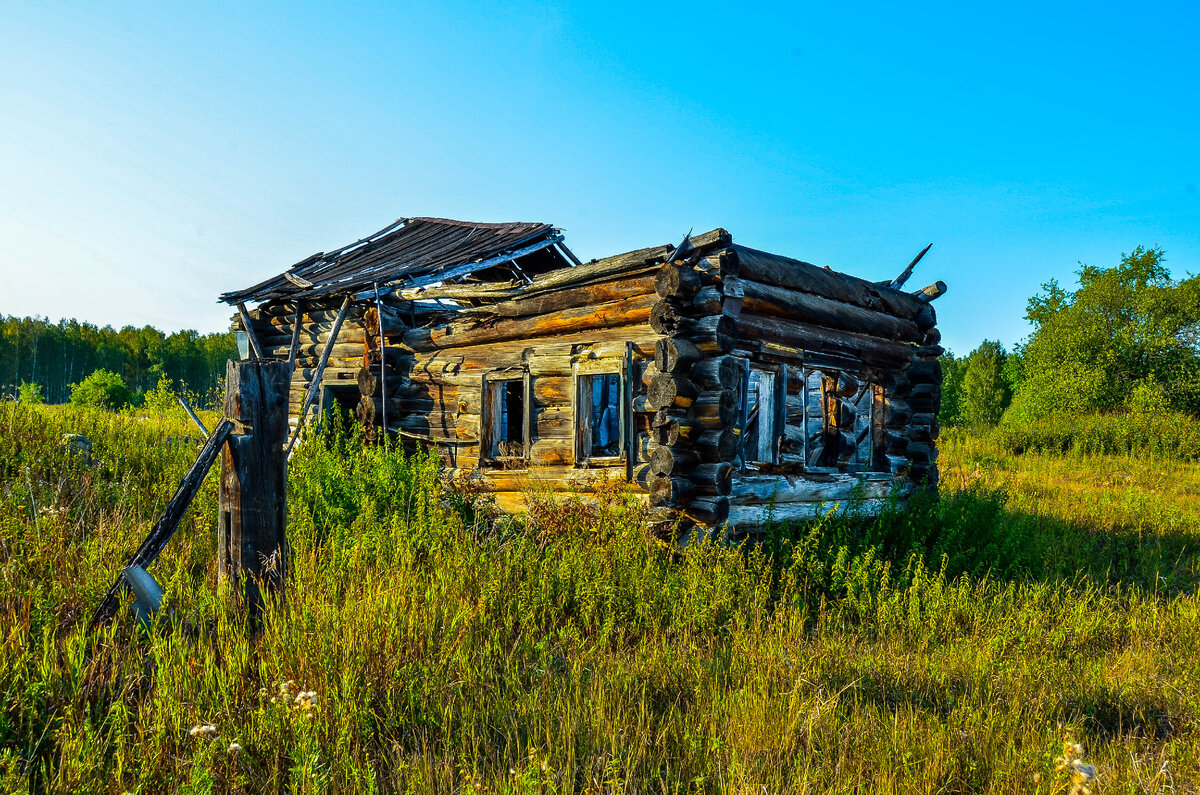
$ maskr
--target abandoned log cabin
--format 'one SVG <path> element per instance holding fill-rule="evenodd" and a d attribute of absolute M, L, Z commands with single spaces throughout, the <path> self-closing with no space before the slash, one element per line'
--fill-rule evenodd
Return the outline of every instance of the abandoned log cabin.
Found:
<path fill-rule="evenodd" d="M 661 245 L 582 263 L 566 248 L 561 231 L 541 223 L 479 223 L 412 217 L 336 251 L 317 254 L 252 287 L 220 296 L 239 310 L 233 319 L 246 357 L 286 359 L 293 364 L 289 416 L 294 438 L 302 425 L 339 406 L 365 425 L 369 439 L 386 432 L 410 445 L 435 446 L 455 476 L 475 478 L 505 511 L 520 511 L 529 484 L 583 494 L 594 489 L 598 478 L 620 479 L 651 506 L 653 520 L 725 529 L 733 538 L 756 532 L 768 522 L 816 517 L 838 505 L 876 511 L 888 495 L 936 485 L 941 346 L 931 301 L 947 290 L 942 281 L 912 293 L 901 289 L 920 257 L 891 282 L 872 282 L 738 244 L 723 228 L 686 238 L 679 245 Z"/>

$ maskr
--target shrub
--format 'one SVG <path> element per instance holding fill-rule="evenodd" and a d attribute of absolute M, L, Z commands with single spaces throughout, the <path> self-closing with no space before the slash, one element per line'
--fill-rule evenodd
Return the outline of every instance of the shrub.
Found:
<path fill-rule="evenodd" d="M 45 403 L 45 399 L 43 389 L 41 385 L 35 382 L 33 383 L 22 381 L 19 387 L 18 395 L 20 403 L 28 405 L 39 405 Z"/>
<path fill-rule="evenodd" d="M 75 405 L 97 407 L 112 410 L 119 409 L 130 403 L 131 393 L 121 376 L 111 371 L 98 369 L 85 378 L 82 382 L 71 385 L 71 403 Z"/>

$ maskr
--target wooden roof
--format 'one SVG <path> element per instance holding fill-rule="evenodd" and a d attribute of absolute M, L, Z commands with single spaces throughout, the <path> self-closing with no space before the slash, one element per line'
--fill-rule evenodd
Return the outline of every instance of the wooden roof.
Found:
<path fill-rule="evenodd" d="M 451 280 L 507 263 L 554 246 L 563 240 L 555 228 L 543 223 L 480 223 L 437 218 L 418 217 L 398 220 L 373 235 L 332 252 L 314 254 L 283 273 L 243 290 L 222 294 L 219 299 L 232 305 L 247 301 L 275 302 L 279 300 L 372 292 L 375 285 L 416 287 Z M 535 271 L 540 272 L 569 264 L 566 258 L 551 250 Z M 519 265 L 514 265 L 518 273 L 523 272 Z"/>

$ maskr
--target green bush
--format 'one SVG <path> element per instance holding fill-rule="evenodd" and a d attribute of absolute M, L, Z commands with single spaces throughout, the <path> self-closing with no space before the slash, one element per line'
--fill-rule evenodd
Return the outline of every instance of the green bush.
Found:
<path fill-rule="evenodd" d="M 39 405 L 45 403 L 45 399 L 43 390 L 40 384 L 22 381 L 19 387 L 18 395 L 20 403 L 28 405 Z"/>
<path fill-rule="evenodd" d="M 993 433 L 993 438 L 1003 449 L 1017 454 L 1028 452 L 1149 455 L 1169 459 L 1200 460 L 1200 421 L 1187 414 L 1170 412 L 1157 414 L 1135 412 L 1130 414 L 1098 413 L 1070 415 L 1022 422 L 1012 421 L 1009 416 Z"/>
<path fill-rule="evenodd" d="M 98 369 L 85 378 L 82 382 L 71 385 L 71 403 L 75 405 L 117 410 L 130 403 L 131 393 L 121 376 L 108 370 Z"/>

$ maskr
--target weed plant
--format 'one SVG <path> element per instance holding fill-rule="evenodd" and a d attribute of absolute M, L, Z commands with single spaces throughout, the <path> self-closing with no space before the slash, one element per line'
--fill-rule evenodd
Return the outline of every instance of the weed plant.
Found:
<path fill-rule="evenodd" d="M 830 517 L 808 525 L 774 528 L 762 545 L 674 547 L 644 533 L 643 507 L 617 487 L 588 502 L 530 493 L 531 515 L 519 521 L 497 517 L 486 498 L 443 482 L 436 457 L 365 445 L 354 434 L 333 429 L 300 444 L 289 470 L 290 568 L 286 596 L 271 604 L 259 635 L 251 635 L 215 574 L 216 474 L 211 474 L 180 531 L 151 570 L 167 589 L 166 608 L 144 632 L 125 608 L 111 626 L 89 637 L 84 631 L 91 610 L 172 493 L 196 449 L 165 441 L 187 427 L 98 412 L 6 404 L 0 406 L 0 692 L 0 789 L 64 792 L 876 792 L 1065 792 L 1094 766 L 1097 792 L 1187 792 L 1200 780 L 1200 549 L 1197 545 L 1199 466 L 1124 456 L 1015 455 L 996 439 L 954 433 L 942 444 L 943 494 L 869 521 Z M 61 436 L 74 431 L 93 440 L 92 463 L 63 447 Z"/>

